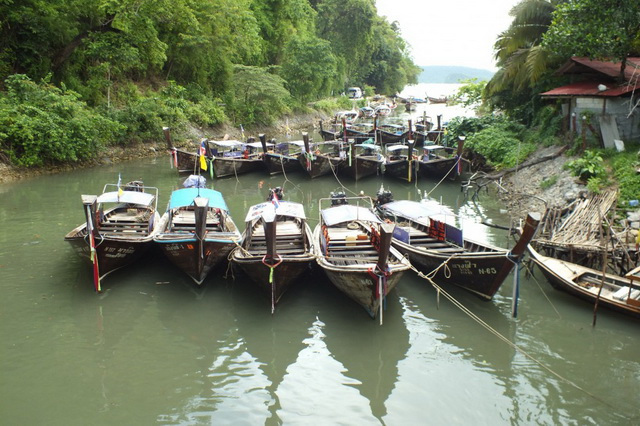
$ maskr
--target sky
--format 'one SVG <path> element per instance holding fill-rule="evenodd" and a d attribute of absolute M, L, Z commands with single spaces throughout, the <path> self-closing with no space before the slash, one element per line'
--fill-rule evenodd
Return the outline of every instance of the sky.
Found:
<path fill-rule="evenodd" d="M 443 65 L 457 65 L 496 71 L 493 47 L 499 33 L 507 29 L 513 19 L 508 13 L 521 0 L 376 0 L 378 14 L 387 17 L 390 22 L 399 21 L 402 37 L 411 47 L 411 53 L 415 64 L 420 66 Z"/>

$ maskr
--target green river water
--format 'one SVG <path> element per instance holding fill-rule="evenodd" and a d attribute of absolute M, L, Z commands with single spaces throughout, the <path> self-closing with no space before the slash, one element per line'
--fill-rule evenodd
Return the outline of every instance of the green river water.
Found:
<path fill-rule="evenodd" d="M 437 293 L 427 281 L 407 272 L 389 299 L 382 327 L 316 271 L 287 292 L 271 315 L 270 300 L 243 276 L 224 267 L 213 272 L 201 290 L 155 251 L 140 262 L 106 277 L 103 295 L 94 293 L 90 268 L 79 260 L 62 237 L 84 220 L 80 195 L 100 193 L 104 184 L 139 179 L 160 189 L 159 210 L 164 210 L 171 191 L 183 182 L 164 156 L 40 177 L 0 185 L 0 420 L 4 425 L 50 425 L 243 424 L 412 425 L 636 424 L 640 423 L 640 322 L 601 308 L 596 328 L 591 327 L 593 306 L 552 289 L 537 270 L 531 278 L 522 271 L 518 318 L 511 318 L 513 276 L 509 277 L 494 300 L 487 303 L 460 289 L 445 287 L 463 305 L 523 351 L 516 350 Z M 312 181 L 301 173 L 271 177 L 257 173 L 207 183 L 224 194 L 235 222 L 241 227 L 248 207 L 264 200 L 267 187 L 284 186 L 285 199 L 304 203 L 312 227 L 318 220 L 317 200 L 342 187 L 333 175 Z M 464 200 L 458 183 L 446 182 L 430 193 L 464 217 L 464 234 L 501 246 L 513 244 L 504 231 L 478 224 L 483 217 L 506 226 L 509 222 L 495 198 L 483 194 L 477 205 Z M 401 183 L 377 176 L 357 182 L 342 180 L 348 191 L 374 194 L 383 182 L 397 198 L 419 199 L 417 190 L 432 191 L 436 182 Z"/>

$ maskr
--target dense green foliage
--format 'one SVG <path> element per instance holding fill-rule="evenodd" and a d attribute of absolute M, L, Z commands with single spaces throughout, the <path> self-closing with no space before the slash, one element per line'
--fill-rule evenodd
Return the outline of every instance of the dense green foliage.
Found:
<path fill-rule="evenodd" d="M 634 49 L 640 29 L 640 0 L 581 0 L 564 2 L 553 11 L 553 20 L 548 30 L 544 35 L 544 45 L 556 54 L 562 57 L 574 56 L 586 56 L 596 59 L 611 59 L 621 62 L 621 75 L 624 68 L 624 60 Z"/>
<path fill-rule="evenodd" d="M 640 160 L 636 152 L 627 152 L 615 156 L 611 161 L 614 172 L 614 177 L 619 187 L 619 203 L 627 205 L 628 201 L 640 199 L 640 175 L 637 171 L 640 166 Z"/>
<path fill-rule="evenodd" d="M 482 105 L 483 92 L 487 84 L 486 80 L 478 81 L 477 77 L 460 81 L 461 84 L 463 84 L 449 100 L 452 103 L 461 105 L 468 108 L 472 108 L 480 112 Z"/>
<path fill-rule="evenodd" d="M 0 99 L 0 146 L 11 162 L 21 166 L 39 166 L 68 161 L 73 162 L 89 158 L 106 143 L 123 130 L 123 125 L 97 114 L 79 99 L 79 95 L 72 91 L 57 88 L 44 81 L 40 84 L 35 84 L 23 75 L 15 75 L 7 80 L 7 95 Z"/>
<path fill-rule="evenodd" d="M 325 97 L 342 92 L 349 86 L 371 87 L 377 93 L 394 94 L 407 84 L 416 82 L 420 70 L 412 61 L 397 26 L 378 16 L 374 0 L 25 0 L 0 0 L 0 102 L 5 128 L 2 132 L 3 157 L 23 165 L 79 159 L 92 155 L 99 144 L 160 139 L 162 127 L 185 128 L 188 123 L 205 126 L 227 123 L 234 126 L 271 123 L 276 118 Z M 88 146 L 89 134 L 65 133 L 63 145 L 74 145 L 36 159 L 34 152 L 47 151 L 44 141 L 53 136 L 34 122 L 27 126 L 23 121 L 29 116 L 34 120 L 35 109 L 44 115 L 53 114 L 52 109 L 35 103 L 31 98 L 16 98 L 15 93 L 17 80 L 61 97 L 55 101 L 76 106 L 79 122 L 90 115 L 98 126 L 112 126 Z M 27 83 L 46 79 L 48 84 Z"/>
<path fill-rule="evenodd" d="M 450 145 L 461 136 L 465 137 L 465 149 L 469 149 L 482 155 L 491 166 L 501 169 L 511 167 L 523 162 L 529 155 L 537 149 L 539 145 L 530 141 L 525 137 L 526 127 L 502 116 L 487 115 L 479 118 L 458 118 L 449 123 L 446 142 Z"/>

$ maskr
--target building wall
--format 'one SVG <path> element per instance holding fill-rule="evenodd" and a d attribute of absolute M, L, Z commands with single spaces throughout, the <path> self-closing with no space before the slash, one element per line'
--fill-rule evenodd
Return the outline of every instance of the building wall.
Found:
<path fill-rule="evenodd" d="M 599 133 L 600 127 L 597 118 L 603 114 L 603 109 L 605 114 L 614 116 L 617 125 L 620 138 L 623 142 L 640 142 L 640 106 L 629 118 L 630 103 L 632 98 L 625 97 L 615 98 L 581 97 L 577 97 L 571 99 L 571 113 L 575 113 L 575 120 L 571 119 L 571 123 L 570 128 L 578 134 L 582 133 L 582 118 L 585 112 L 591 113 L 593 117 L 592 125 Z M 573 129 L 573 123 L 575 123 L 575 129 Z"/>

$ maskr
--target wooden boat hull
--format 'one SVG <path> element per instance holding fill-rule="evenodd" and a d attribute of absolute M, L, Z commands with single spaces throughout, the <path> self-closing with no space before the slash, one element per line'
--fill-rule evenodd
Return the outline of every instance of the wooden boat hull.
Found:
<path fill-rule="evenodd" d="M 378 296 L 378 291 L 379 285 L 378 280 L 370 275 L 369 271 L 373 265 L 364 265 L 365 267 L 349 270 L 342 268 L 337 268 L 326 262 L 319 261 L 319 264 L 322 268 L 331 282 L 341 291 L 350 298 L 365 309 L 372 318 L 375 318 L 380 310 L 380 305 L 384 299 Z M 387 277 L 383 292 L 385 298 L 395 288 L 401 277 L 404 271 L 399 271 Z"/>
<path fill-rule="evenodd" d="M 400 143 L 408 138 L 410 132 L 407 131 L 402 133 L 394 133 L 388 132 L 378 129 L 377 130 L 377 139 L 378 143 L 383 144 L 389 144 Z"/>
<path fill-rule="evenodd" d="M 330 141 L 339 139 L 343 136 L 341 131 L 332 131 L 322 130 L 322 128 L 319 132 L 321 137 L 324 141 Z"/>
<path fill-rule="evenodd" d="M 242 257 L 234 254 L 232 258 L 233 262 L 237 264 L 254 283 L 267 294 L 272 294 L 273 289 L 274 303 L 278 303 L 283 294 L 305 273 L 309 271 L 311 262 L 314 260 L 314 256 L 308 254 L 297 257 L 285 256 L 282 257 L 282 262 L 273 269 L 273 274 L 271 277 L 271 268 L 263 263 L 263 256 L 250 256 Z"/>
<path fill-rule="evenodd" d="M 332 174 L 340 168 L 344 160 L 339 158 L 326 156 L 327 155 L 318 154 L 313 156 L 313 160 L 309 160 L 306 156 L 300 156 L 299 161 L 303 168 L 311 178 L 314 178 L 330 174 Z"/>
<path fill-rule="evenodd" d="M 293 172 L 302 171 L 302 165 L 299 156 L 291 156 L 271 153 L 267 153 L 265 156 L 265 164 L 268 172 L 272 175 L 282 173 L 288 173 Z"/>
<path fill-rule="evenodd" d="M 199 156 L 195 153 L 193 153 L 174 148 L 173 148 L 172 152 L 174 165 L 177 169 L 178 173 L 186 173 L 197 174 L 200 169 L 199 162 Z"/>
<path fill-rule="evenodd" d="M 603 276 L 603 272 L 565 261 L 545 256 L 539 253 L 530 245 L 528 249 L 532 259 L 552 286 L 557 289 L 568 293 L 594 305 L 598 299 L 598 305 L 629 315 L 640 318 L 640 295 L 630 300 L 626 297 L 627 291 L 622 287 L 630 287 L 630 279 L 611 274 L 605 274 L 605 284 L 598 298 L 599 289 Z M 616 298 L 614 294 L 621 290 L 624 297 Z"/>
<path fill-rule="evenodd" d="M 306 221 L 303 204 L 286 201 L 280 201 L 276 204 L 269 202 L 253 205 L 248 211 L 242 246 L 235 249 L 231 256 L 231 262 L 241 268 L 251 279 L 255 283 L 271 297 L 273 310 L 281 297 L 291 285 L 298 281 L 302 274 L 310 270 L 311 265 L 315 258 L 311 242 L 311 231 Z"/>
<path fill-rule="evenodd" d="M 112 272 L 136 262 L 141 257 L 151 248 L 153 239 L 159 228 L 160 216 L 155 210 L 155 205 L 141 206 L 134 204 L 132 199 L 128 198 L 132 192 L 126 188 L 122 195 L 122 203 L 98 212 L 91 210 L 92 224 L 95 224 L 94 235 L 95 254 L 97 258 L 97 274 L 100 281 Z M 81 258 L 92 264 L 90 238 L 86 222 L 68 233 L 64 238 Z M 95 199 L 117 193 L 115 192 L 105 193 Z M 133 204 L 126 204 L 128 199 Z M 136 191 L 132 194 L 142 194 Z M 97 207 L 94 202 L 93 208 Z M 98 286 L 96 291 L 100 291 Z"/>
<path fill-rule="evenodd" d="M 457 163 L 458 159 L 454 157 L 441 159 L 436 159 L 428 161 L 419 160 L 415 160 L 415 166 L 419 175 L 423 177 L 435 179 L 449 178 L 454 179 L 457 175 Z"/>
<path fill-rule="evenodd" d="M 358 156 L 351 160 L 350 166 L 348 160 L 344 160 L 339 169 L 338 168 L 339 174 L 343 175 L 355 180 L 358 180 L 365 177 L 378 174 L 381 170 L 382 160 L 375 159 Z"/>
<path fill-rule="evenodd" d="M 326 228 L 322 222 L 316 226 L 313 232 L 313 240 L 316 251 L 316 262 L 324 271 L 331 282 L 348 297 L 364 308 L 372 318 L 376 318 L 380 310 L 383 301 L 398 283 L 404 272 L 410 268 L 409 262 L 394 247 L 389 247 L 386 276 L 383 278 L 373 273 L 377 268 L 380 253 L 375 248 L 372 242 L 372 237 L 366 225 L 361 224 L 356 228 Z"/>
<path fill-rule="evenodd" d="M 392 244 L 400 253 L 409 257 L 412 265 L 423 273 L 430 274 L 437 270 L 434 281 L 443 284 L 453 284 L 463 288 L 486 300 L 491 300 L 523 254 L 536 231 L 540 219 L 538 213 L 530 213 L 525 221 L 523 233 L 511 251 L 463 238 L 461 230 L 442 221 L 440 217 L 449 214 L 438 202 L 428 202 L 424 203 L 406 200 L 381 204 L 377 207 L 381 216 L 404 224 L 395 229 Z"/>
<path fill-rule="evenodd" d="M 385 163 L 384 168 L 384 174 L 401 180 L 413 182 L 417 176 L 417 172 L 413 161 L 401 160 L 393 160 Z"/>
<path fill-rule="evenodd" d="M 151 248 L 152 244 L 153 236 L 138 239 L 102 237 L 98 236 L 96 239 L 96 250 L 101 280 L 111 273 L 126 266 L 133 264 Z M 86 237 L 86 226 L 83 225 L 75 229 L 65 236 L 65 240 L 69 243 L 77 255 L 92 265 L 91 254 L 91 248 Z"/>
<path fill-rule="evenodd" d="M 215 239 L 210 237 L 201 242 L 192 236 L 186 236 L 182 238 L 176 238 L 176 235 L 166 234 L 157 236 L 155 241 L 169 261 L 192 278 L 197 285 L 201 285 L 212 270 L 225 261 L 230 253 L 236 246 L 232 233 L 226 233 L 231 234 L 225 237 L 219 236 Z"/>
<path fill-rule="evenodd" d="M 210 271 L 227 259 L 229 254 L 243 239 L 228 212 L 228 208 L 220 192 L 205 188 L 182 188 L 172 192 L 167 210 L 161 219 L 154 241 L 169 261 L 192 278 L 197 285 L 202 285 Z"/>
<path fill-rule="evenodd" d="M 408 255 L 412 265 L 423 273 L 428 274 L 441 266 L 443 262 L 447 262 L 447 268 L 441 268 L 433 279 L 439 284 L 454 284 L 469 291 L 486 300 L 491 300 L 502 284 L 502 280 L 497 283 L 496 279 L 502 268 L 508 267 L 507 275 L 515 265 L 508 257 L 508 251 L 496 248 L 491 249 L 487 248 L 485 252 L 477 252 L 462 254 L 458 254 L 454 252 L 446 253 L 423 249 L 394 239 L 392 245 L 402 253 Z"/>
<path fill-rule="evenodd" d="M 254 159 L 215 157 L 213 164 L 214 175 L 218 178 L 232 176 L 256 171 L 265 169 L 264 163 L 262 159 Z"/>

